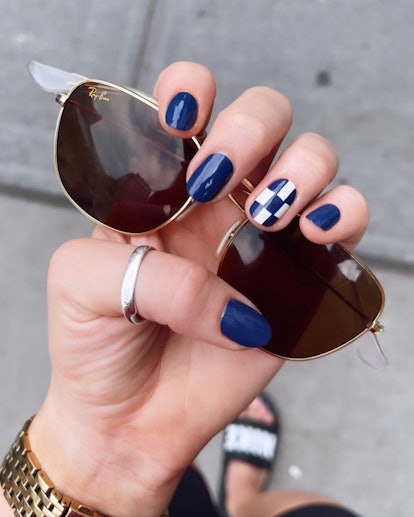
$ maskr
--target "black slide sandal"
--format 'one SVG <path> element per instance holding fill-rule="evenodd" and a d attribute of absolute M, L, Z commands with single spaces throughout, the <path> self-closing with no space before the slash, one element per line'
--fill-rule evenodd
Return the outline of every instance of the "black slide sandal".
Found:
<path fill-rule="evenodd" d="M 220 481 L 218 501 L 220 510 L 222 517 L 227 517 L 225 506 L 225 482 L 228 462 L 235 459 L 245 462 L 251 465 L 271 471 L 274 463 L 279 437 L 279 420 L 277 411 L 273 402 L 264 392 L 259 397 L 264 403 L 274 416 L 274 422 L 271 424 L 265 424 L 254 419 L 250 418 L 238 418 L 226 427 L 224 431 L 222 469 Z"/>

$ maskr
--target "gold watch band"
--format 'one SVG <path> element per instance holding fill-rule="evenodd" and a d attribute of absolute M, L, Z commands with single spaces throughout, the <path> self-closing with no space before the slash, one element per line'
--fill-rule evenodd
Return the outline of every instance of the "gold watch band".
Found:
<path fill-rule="evenodd" d="M 32 451 L 27 431 L 33 419 L 29 419 L 18 434 L 9 451 L 6 455 L 0 468 L 0 484 L 3 489 L 5 498 L 17 517 L 105 517 L 105 516 L 86 506 L 65 496 L 56 490 L 53 483 L 42 469 L 37 458 Z M 168 517 L 168 510 L 161 516 Z"/>

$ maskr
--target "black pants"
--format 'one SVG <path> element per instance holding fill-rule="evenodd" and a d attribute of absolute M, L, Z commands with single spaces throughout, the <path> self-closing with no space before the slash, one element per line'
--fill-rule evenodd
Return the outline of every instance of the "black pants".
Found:
<path fill-rule="evenodd" d="M 220 513 L 212 500 L 208 489 L 203 478 L 197 470 L 190 466 L 185 473 L 179 484 L 169 507 L 170 517 L 220 517 Z M 359 517 L 348 510 L 328 505 L 308 505 L 304 507 L 284 513 L 282 517 Z M 250 517 L 257 517 L 253 515 Z"/>

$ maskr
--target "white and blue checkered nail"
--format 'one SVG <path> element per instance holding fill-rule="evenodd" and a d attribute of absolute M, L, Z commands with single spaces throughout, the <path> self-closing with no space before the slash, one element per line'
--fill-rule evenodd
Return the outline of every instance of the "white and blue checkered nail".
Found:
<path fill-rule="evenodd" d="M 269 227 L 279 220 L 292 204 L 296 196 L 296 190 L 295 186 L 290 180 L 284 179 L 279 179 L 270 185 L 262 191 L 250 207 L 250 213 L 255 222 L 263 226 Z"/>

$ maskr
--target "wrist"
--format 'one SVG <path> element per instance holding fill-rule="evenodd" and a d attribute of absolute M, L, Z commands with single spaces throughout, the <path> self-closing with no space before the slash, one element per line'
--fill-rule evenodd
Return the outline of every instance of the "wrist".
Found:
<path fill-rule="evenodd" d="M 75 434 L 76 439 L 65 439 L 66 433 L 62 432 L 64 422 L 59 421 L 59 425 L 47 425 L 47 419 L 39 415 L 31 425 L 27 423 L 14 443 L 4 464 L 10 475 L 11 482 L 4 486 L 0 508 L 6 504 L 7 512 L 5 516 L 14 515 L 10 507 L 13 502 L 14 493 L 18 494 L 14 499 L 20 505 L 20 485 L 22 488 L 23 498 L 38 510 L 37 501 L 48 500 L 57 515 L 67 515 L 65 507 L 71 505 L 73 513 L 69 510 L 68 515 L 86 515 L 118 517 L 129 517 L 141 515 L 159 517 L 163 514 L 169 498 L 165 486 L 151 485 L 151 491 L 146 483 L 139 483 L 136 478 L 125 470 L 120 472 L 117 464 L 104 454 L 105 449 L 100 449 L 99 460 L 96 460 L 94 447 L 87 448 L 88 438 L 81 433 Z M 31 497 L 31 490 L 38 495 L 33 503 Z M 2 477 L 2 485 L 5 478 L 3 468 Z M 33 515 L 44 515 L 42 511 Z M 40 508 L 46 503 L 40 502 Z M 86 447 L 78 446 L 83 443 Z"/>
<path fill-rule="evenodd" d="M 179 479 L 167 479 L 162 470 L 157 470 L 148 462 L 146 457 L 139 449 L 139 436 L 134 440 L 129 441 L 122 437 L 111 434 L 112 426 L 88 421 L 81 418 L 70 418 L 62 414 L 57 418 L 57 412 L 44 410 L 37 415 L 30 429 L 29 434 L 33 449 L 44 469 L 53 481 L 57 489 L 69 497 L 79 501 L 110 517 L 137 517 L 143 515 L 150 517 L 160 517 L 168 505 Z M 78 422 L 85 422 L 82 426 Z"/>
<path fill-rule="evenodd" d="M 79 502 L 70 499 L 60 492 L 56 488 L 41 466 L 31 447 L 28 432 L 32 419 L 28 419 L 22 428 L 5 457 L 0 467 L 0 481 L 4 497 L 17 516 L 30 515 L 34 516 L 53 515 L 57 517 L 106 517 L 101 514 Z"/>

